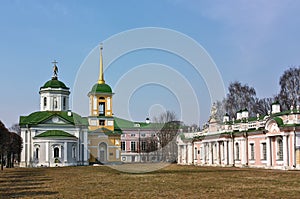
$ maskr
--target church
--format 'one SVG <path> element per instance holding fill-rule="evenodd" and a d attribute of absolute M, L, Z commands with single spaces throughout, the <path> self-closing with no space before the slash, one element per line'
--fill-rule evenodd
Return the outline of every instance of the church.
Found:
<path fill-rule="evenodd" d="M 21 129 L 21 136 L 23 140 L 23 147 L 20 165 L 22 167 L 48 167 L 67 166 L 88 165 L 93 163 L 114 164 L 121 162 L 121 137 L 122 131 L 119 126 L 115 125 L 115 119 L 113 116 L 113 106 L 112 101 L 113 93 L 111 87 L 105 83 L 103 72 L 102 46 L 100 46 L 100 70 L 98 82 L 93 86 L 88 94 L 89 106 L 89 113 L 88 117 L 83 117 L 76 113 L 71 111 L 69 105 L 69 101 L 70 89 L 63 82 L 58 79 L 58 71 L 57 62 L 53 61 L 53 76 L 39 89 L 40 99 L 40 110 L 32 113 L 27 116 L 20 116 L 19 124 Z"/>

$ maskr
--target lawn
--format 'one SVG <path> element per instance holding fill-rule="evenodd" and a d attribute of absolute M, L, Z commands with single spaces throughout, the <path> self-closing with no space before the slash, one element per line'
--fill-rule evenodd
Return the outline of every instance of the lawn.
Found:
<path fill-rule="evenodd" d="M 162 169 L 148 173 L 135 174 L 122 172 L 106 166 L 99 166 L 52 168 L 22 168 L 6 169 L 0 172 L 0 198 L 88 198 L 299 198 L 300 194 L 300 172 L 296 171 L 265 170 L 259 169 L 206 167 L 186 166 L 170 165 Z M 143 167 L 144 165 L 135 164 L 130 166 L 137 168 Z"/>

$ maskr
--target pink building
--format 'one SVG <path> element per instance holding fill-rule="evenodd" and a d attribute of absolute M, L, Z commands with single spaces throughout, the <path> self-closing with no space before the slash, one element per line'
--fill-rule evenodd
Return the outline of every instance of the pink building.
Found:
<path fill-rule="evenodd" d="M 237 113 L 237 119 L 230 121 L 228 116 L 224 116 L 223 122 L 219 123 L 211 117 L 208 128 L 196 133 L 191 134 L 183 133 L 178 137 L 178 164 L 190 164 L 208 166 L 226 166 L 251 167 L 277 169 L 300 169 L 300 113 L 299 106 L 295 110 L 292 106 L 290 111 L 281 112 L 279 103 L 272 103 L 272 110 L 269 115 L 262 117 L 258 115 L 254 118 L 249 118 L 247 109 Z"/>

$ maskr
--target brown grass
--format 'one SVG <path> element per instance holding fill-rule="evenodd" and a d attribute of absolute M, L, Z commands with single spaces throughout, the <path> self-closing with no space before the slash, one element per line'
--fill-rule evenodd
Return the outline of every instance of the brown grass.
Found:
<path fill-rule="evenodd" d="M 94 166 L 82 167 L 44 168 L 37 168 L 33 169 L 25 168 L 6 169 L 0 172 L 0 198 L 96 198 L 299 198 L 300 194 L 300 172 L 296 171 L 286 171 L 255 169 L 222 168 L 216 167 L 207 167 L 185 166 L 171 165 L 160 170 L 141 174 L 136 174 L 124 173 L 106 166 L 92 167 Z M 138 167 L 142 165 L 137 164 L 132 167 Z"/>

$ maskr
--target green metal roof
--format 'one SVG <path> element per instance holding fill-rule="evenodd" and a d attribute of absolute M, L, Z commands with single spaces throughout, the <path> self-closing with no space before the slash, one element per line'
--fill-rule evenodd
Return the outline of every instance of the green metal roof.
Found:
<path fill-rule="evenodd" d="M 106 84 L 100 84 L 96 83 L 92 88 L 93 89 L 89 92 L 92 93 L 107 93 L 111 94 L 112 92 L 112 90 L 110 86 Z"/>
<path fill-rule="evenodd" d="M 55 77 L 53 77 L 53 78 L 45 83 L 41 88 L 41 89 L 44 88 L 60 88 L 69 89 L 64 83 L 60 81 Z"/>
<path fill-rule="evenodd" d="M 275 120 L 278 125 L 279 126 L 283 126 L 283 124 L 284 124 L 282 119 L 279 117 L 274 117 L 273 119 Z"/>
<path fill-rule="evenodd" d="M 46 131 L 34 137 L 40 138 L 43 137 L 74 137 L 74 138 L 76 137 L 64 131 L 60 130 L 49 130 L 47 131 Z"/>
<path fill-rule="evenodd" d="M 27 116 L 20 116 L 20 120 L 19 123 L 21 126 L 24 125 L 35 125 L 39 124 L 48 119 L 49 119 L 54 116 L 57 116 L 61 118 L 74 125 L 88 125 L 88 121 L 87 118 L 82 117 L 79 115 L 73 112 L 72 111 L 72 116 L 68 116 L 68 112 L 66 111 L 40 111 L 38 112 L 34 112 Z"/>
<path fill-rule="evenodd" d="M 121 135 L 122 133 L 122 131 L 118 129 L 113 131 L 110 130 L 106 128 L 99 128 L 93 131 L 89 131 L 89 133 L 104 133 L 104 134 L 109 136 L 110 135 Z"/>

